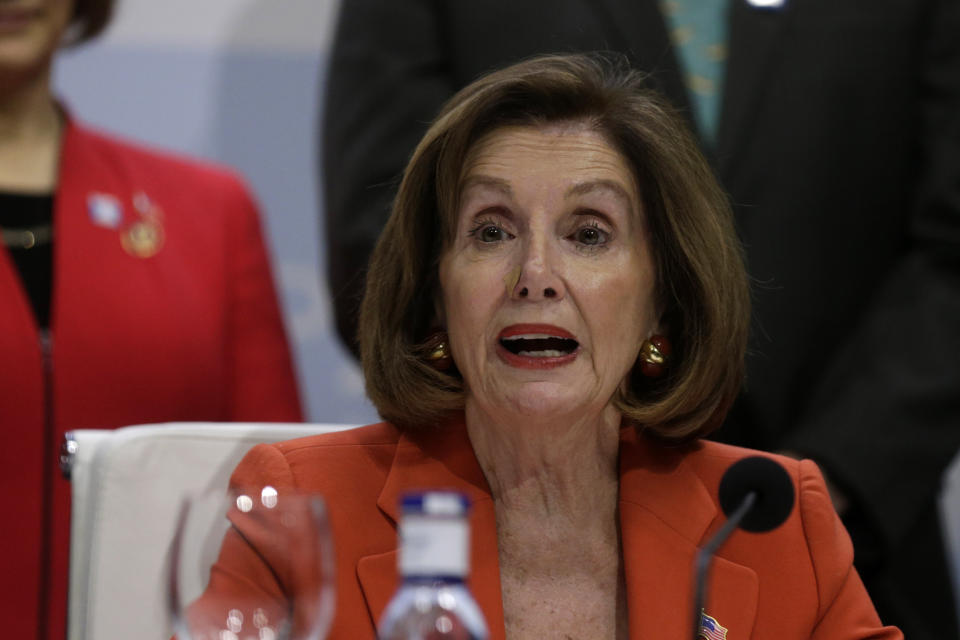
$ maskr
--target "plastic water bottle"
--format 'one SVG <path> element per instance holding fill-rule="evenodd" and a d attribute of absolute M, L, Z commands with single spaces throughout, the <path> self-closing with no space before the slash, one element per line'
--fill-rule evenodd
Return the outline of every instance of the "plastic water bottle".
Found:
<path fill-rule="evenodd" d="M 469 569 L 469 531 L 467 518 L 469 502 L 465 495 L 452 492 L 431 491 L 404 495 L 402 501 L 402 515 L 399 530 L 400 543 L 399 566 L 402 583 L 383 613 L 378 628 L 379 640 L 486 640 L 488 636 L 486 625 L 479 607 L 464 583 Z"/>

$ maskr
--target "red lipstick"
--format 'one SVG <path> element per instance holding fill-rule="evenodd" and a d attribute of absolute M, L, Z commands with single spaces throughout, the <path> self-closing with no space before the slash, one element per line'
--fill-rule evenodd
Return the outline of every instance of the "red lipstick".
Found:
<path fill-rule="evenodd" d="M 547 324 L 516 324 L 504 328 L 499 334 L 498 339 L 508 338 L 519 335 L 547 335 L 565 339 L 575 340 L 575 337 L 569 332 L 562 328 Z"/>
<path fill-rule="evenodd" d="M 0 32 L 7 32 L 19 30 L 36 18 L 40 13 L 38 9 L 23 8 L 17 7 L 0 7 Z"/>
<path fill-rule="evenodd" d="M 580 349 L 579 344 L 570 332 L 557 326 L 545 324 L 516 324 L 504 328 L 498 336 L 496 351 L 501 360 L 510 366 L 528 369 L 549 369 L 569 364 L 577 358 Z"/>

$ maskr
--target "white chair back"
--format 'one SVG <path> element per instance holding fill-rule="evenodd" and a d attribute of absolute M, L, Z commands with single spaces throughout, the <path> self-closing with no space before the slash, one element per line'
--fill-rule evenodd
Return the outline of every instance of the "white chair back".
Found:
<path fill-rule="evenodd" d="M 70 581 L 68 640 L 168 640 L 173 634 L 165 607 L 167 558 L 182 498 L 189 493 L 226 486 L 232 470 L 246 452 L 256 444 L 345 429 L 353 425 L 306 424 L 176 423 L 128 427 L 115 430 L 77 430 L 68 435 L 69 450 L 66 463 L 70 469 L 72 490 Z"/>

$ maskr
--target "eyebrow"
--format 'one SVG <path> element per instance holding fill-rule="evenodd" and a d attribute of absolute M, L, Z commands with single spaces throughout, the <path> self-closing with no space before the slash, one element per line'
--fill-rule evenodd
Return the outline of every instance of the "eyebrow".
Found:
<path fill-rule="evenodd" d="M 478 187 L 488 187 L 500 192 L 505 195 L 512 196 L 513 192 L 511 185 L 505 180 L 491 176 L 481 175 L 472 175 L 464 179 L 461 188 L 461 193 L 471 188 Z"/>
<path fill-rule="evenodd" d="M 606 190 L 611 192 L 622 200 L 632 209 L 635 203 L 625 188 L 619 183 L 615 181 L 607 179 L 598 179 L 581 183 L 573 186 L 566 192 L 566 197 L 582 195 L 600 190 Z"/>
<path fill-rule="evenodd" d="M 633 199 L 629 193 L 619 182 L 608 179 L 597 179 L 583 182 L 575 185 L 569 189 L 565 195 L 566 198 L 587 194 L 596 191 L 610 191 L 632 209 L 634 205 Z M 472 175 L 464 179 L 461 188 L 461 193 L 471 188 L 478 187 L 487 187 L 508 196 L 513 196 L 513 190 L 509 182 L 500 178 L 484 175 Z"/>

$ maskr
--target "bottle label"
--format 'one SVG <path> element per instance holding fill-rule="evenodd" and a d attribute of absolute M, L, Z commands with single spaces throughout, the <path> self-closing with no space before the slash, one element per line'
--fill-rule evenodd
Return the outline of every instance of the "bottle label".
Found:
<path fill-rule="evenodd" d="M 466 577 L 469 567 L 469 549 L 468 526 L 466 518 L 455 516 L 448 517 L 433 515 L 422 515 L 406 514 L 403 518 L 400 527 L 401 548 L 400 553 L 400 570 L 403 576 L 431 576 Z"/>

